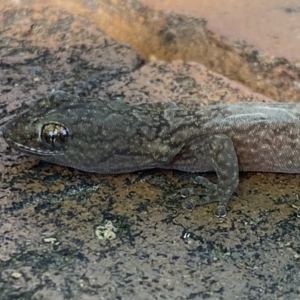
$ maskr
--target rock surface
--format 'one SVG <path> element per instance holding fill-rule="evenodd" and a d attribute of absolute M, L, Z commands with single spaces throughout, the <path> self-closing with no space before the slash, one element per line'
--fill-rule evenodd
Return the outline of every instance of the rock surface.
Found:
<path fill-rule="evenodd" d="M 211 299 L 299 299 L 300 250 L 299 197 L 299 175 L 265 174 L 247 173 L 241 174 L 240 184 L 230 204 L 230 211 L 225 219 L 218 219 L 213 216 L 215 205 L 200 207 L 191 212 L 182 210 L 178 189 L 191 184 L 192 174 L 159 170 L 153 170 L 121 175 L 106 175 L 90 174 L 38 161 L 10 149 L 1 137 L 0 146 L 0 242 L 0 299 Z M 146 63 L 134 50 L 113 40 L 85 16 L 64 11 L 60 2 L 45 6 L 29 1 L 16 5 L 4 0 L 0 5 L 3 9 L 0 18 L 0 112 L 2 125 L 53 88 L 70 91 L 83 95 L 96 95 L 103 93 L 122 96 L 124 100 L 133 103 L 147 101 L 172 100 L 191 106 L 234 101 L 273 101 L 194 62 L 174 61 L 169 63 L 156 60 Z M 96 11 L 97 1 L 82 1 L 83 5 Z M 118 0 L 110 8 L 119 11 Z M 138 5 L 147 5 L 136 1 L 129 1 Z M 208 178 L 215 179 L 214 174 L 208 174 Z M 180 59 L 191 60 L 180 55 Z"/>

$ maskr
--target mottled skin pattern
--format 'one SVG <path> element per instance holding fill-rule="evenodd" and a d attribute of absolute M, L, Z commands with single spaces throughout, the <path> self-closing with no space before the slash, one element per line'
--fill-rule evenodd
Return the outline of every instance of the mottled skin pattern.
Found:
<path fill-rule="evenodd" d="M 187 209 L 191 209 L 195 206 L 218 201 L 218 206 L 215 214 L 220 217 L 225 216 L 227 203 L 239 183 L 238 171 L 254 171 L 296 173 L 300 173 L 300 104 L 292 103 L 245 103 L 212 105 L 196 109 L 181 108 L 172 102 L 132 105 L 117 100 L 103 99 L 84 99 L 57 90 L 48 97 L 37 102 L 35 106 L 8 124 L 4 132 L 4 138 L 11 147 L 49 162 L 77 168 L 88 172 L 109 173 L 121 173 L 152 168 L 176 169 L 191 172 L 216 171 L 219 183 L 215 184 L 200 176 L 196 179 L 205 189 L 182 189 L 182 196 L 188 197 L 182 206 Z M 48 131 L 58 130 L 58 135 Z"/>

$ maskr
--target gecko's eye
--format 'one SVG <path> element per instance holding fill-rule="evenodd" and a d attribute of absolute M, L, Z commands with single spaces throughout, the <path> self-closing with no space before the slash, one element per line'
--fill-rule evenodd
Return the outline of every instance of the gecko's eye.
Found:
<path fill-rule="evenodd" d="M 41 136 L 41 140 L 47 145 L 52 147 L 58 147 L 65 143 L 67 140 L 68 135 L 68 131 L 67 128 L 60 124 L 50 123 L 51 124 L 47 124 L 42 127 Z"/>

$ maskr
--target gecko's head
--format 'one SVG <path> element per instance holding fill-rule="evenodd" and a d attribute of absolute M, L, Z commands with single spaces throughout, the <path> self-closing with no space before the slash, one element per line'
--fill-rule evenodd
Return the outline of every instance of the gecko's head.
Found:
<path fill-rule="evenodd" d="M 31 108 L 19 116 L 8 123 L 5 127 L 3 132 L 3 136 L 6 141 L 12 148 L 25 153 L 37 156 L 52 156 L 61 155 L 63 149 L 66 145 L 70 136 L 67 126 L 57 121 L 51 117 L 49 117 L 53 111 L 57 111 L 57 106 L 63 103 L 68 94 L 59 91 L 51 93 L 49 97 L 40 100 Z"/>
<path fill-rule="evenodd" d="M 70 138 L 68 128 L 63 124 L 57 122 L 53 122 L 37 118 L 28 117 L 26 112 L 15 120 L 11 121 L 4 130 L 3 135 L 5 140 L 12 148 L 25 153 L 37 156 L 51 155 L 50 156 L 60 155 L 68 140 Z"/>
<path fill-rule="evenodd" d="M 56 162 L 60 164 L 66 164 L 68 159 L 71 161 L 77 159 L 76 156 L 80 155 L 84 156 L 92 141 L 95 143 L 101 140 L 101 133 L 106 131 L 102 129 L 104 122 L 109 128 L 114 120 L 110 110 L 107 109 L 106 104 L 110 102 L 105 97 L 97 99 L 80 97 L 61 91 L 52 91 L 50 95 L 35 102 L 33 106 L 6 125 L 3 131 L 3 136 L 7 143 L 15 150 L 39 157 L 50 162 Z M 110 117 L 112 122 L 106 121 L 106 117 Z M 102 143 L 96 145 L 99 151 Z M 111 138 L 104 135 L 103 140 Z M 95 142 L 94 134 L 98 137 Z M 99 109 L 99 103 L 101 103 L 101 109 Z M 98 126 L 94 126 L 96 122 Z"/>

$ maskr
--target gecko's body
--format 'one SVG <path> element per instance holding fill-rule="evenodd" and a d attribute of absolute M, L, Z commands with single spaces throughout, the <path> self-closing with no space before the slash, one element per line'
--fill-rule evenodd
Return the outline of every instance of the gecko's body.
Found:
<path fill-rule="evenodd" d="M 51 94 L 48 98 L 38 101 L 34 107 L 9 124 L 4 132 L 4 138 L 13 148 L 38 157 L 46 161 L 76 168 L 89 172 L 108 173 L 121 173 L 152 168 L 176 169 L 191 172 L 217 171 L 218 181 L 215 185 L 200 177 L 199 182 L 207 186 L 203 193 L 187 188 L 183 193 L 189 197 L 184 204 L 185 208 L 190 209 L 196 206 L 216 201 L 220 202 L 215 215 L 224 216 L 227 203 L 238 183 L 238 171 L 247 171 L 300 173 L 300 104 L 292 103 L 245 103 L 212 105 L 194 109 L 180 108 L 172 103 L 161 103 L 130 105 L 121 101 L 105 99 L 82 99 L 58 91 Z"/>

